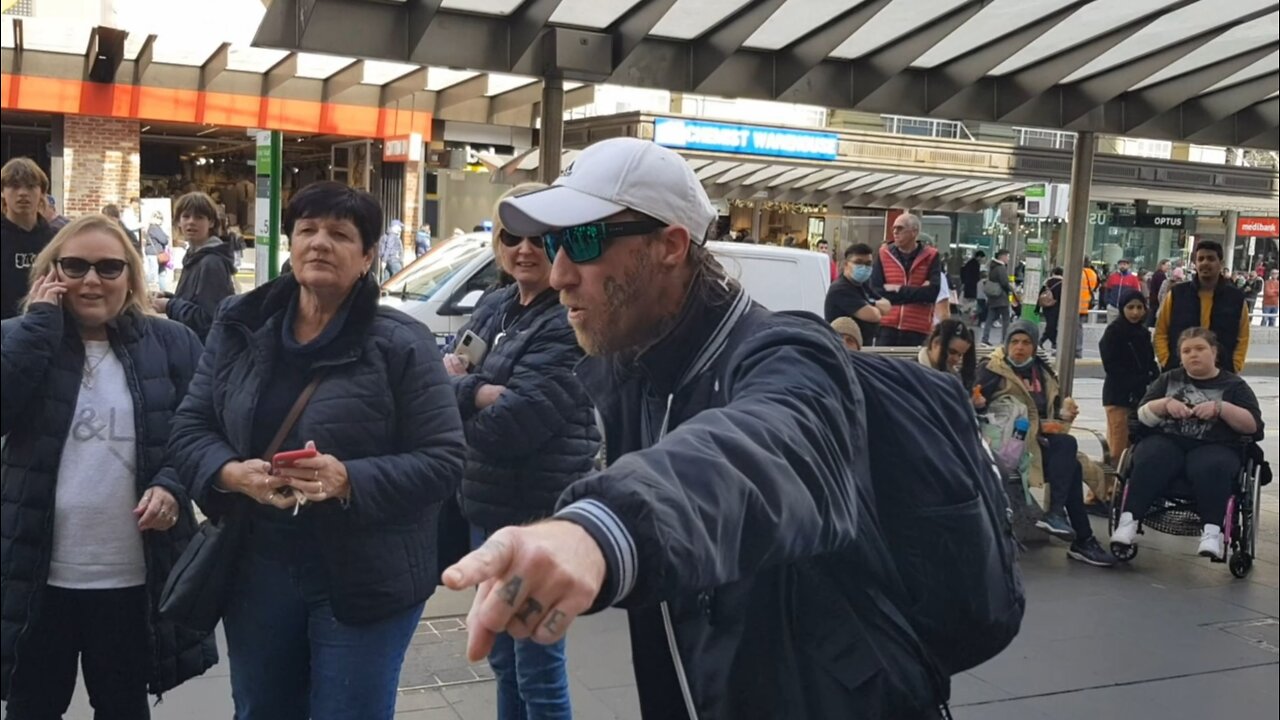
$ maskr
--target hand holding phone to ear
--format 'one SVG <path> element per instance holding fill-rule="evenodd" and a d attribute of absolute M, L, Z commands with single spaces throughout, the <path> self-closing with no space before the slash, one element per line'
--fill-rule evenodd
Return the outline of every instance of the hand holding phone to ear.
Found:
<path fill-rule="evenodd" d="M 32 284 L 29 295 L 33 304 L 44 303 L 60 306 L 67 289 L 66 283 L 61 278 L 54 267 L 47 275 L 37 278 Z"/>

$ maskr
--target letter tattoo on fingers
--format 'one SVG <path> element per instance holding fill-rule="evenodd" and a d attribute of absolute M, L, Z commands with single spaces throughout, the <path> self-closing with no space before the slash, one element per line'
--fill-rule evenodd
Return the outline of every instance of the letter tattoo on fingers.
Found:
<path fill-rule="evenodd" d="M 514 607 L 516 599 L 518 596 L 524 580 L 518 576 L 513 576 L 504 583 L 498 594 L 500 598 L 510 606 Z"/>
<path fill-rule="evenodd" d="M 565 613 L 557 609 L 550 612 L 544 624 L 547 632 L 553 636 L 559 635 L 562 629 L 560 626 L 565 617 Z"/>
<path fill-rule="evenodd" d="M 544 610 L 543 606 L 537 601 L 531 597 L 528 597 L 521 609 L 513 616 L 522 623 L 528 625 L 531 617 L 538 615 Z"/>

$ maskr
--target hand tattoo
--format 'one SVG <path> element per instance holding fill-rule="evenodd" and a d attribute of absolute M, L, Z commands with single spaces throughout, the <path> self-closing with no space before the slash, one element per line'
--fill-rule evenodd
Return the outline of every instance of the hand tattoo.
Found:
<path fill-rule="evenodd" d="M 527 625 L 531 617 L 540 614 L 544 609 L 541 604 L 531 597 L 526 600 L 520 611 L 517 612 L 514 617 L 521 622 Z"/>
<path fill-rule="evenodd" d="M 559 610 L 552 610 L 547 619 L 543 624 L 549 634 L 554 635 L 558 635 L 561 630 L 559 626 L 565 617 L 565 613 Z"/>
<path fill-rule="evenodd" d="M 499 592 L 499 598 L 506 602 L 510 606 L 514 607 L 516 599 L 518 596 L 523 583 L 522 577 L 514 576 L 505 582 Z"/>

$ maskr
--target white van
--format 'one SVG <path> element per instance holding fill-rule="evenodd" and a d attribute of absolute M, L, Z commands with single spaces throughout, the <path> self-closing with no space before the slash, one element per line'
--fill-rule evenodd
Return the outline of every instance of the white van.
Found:
<path fill-rule="evenodd" d="M 440 244 L 384 283 L 382 303 L 396 308 L 425 323 L 442 344 L 447 343 L 466 323 L 482 295 L 496 283 L 498 270 L 492 254 L 490 233 L 471 233 Z M 781 247 L 738 243 L 710 242 L 709 247 L 732 277 L 738 279 L 754 299 L 771 310 L 803 310 L 822 316 L 825 296 L 830 282 L 830 258 L 820 253 Z"/>

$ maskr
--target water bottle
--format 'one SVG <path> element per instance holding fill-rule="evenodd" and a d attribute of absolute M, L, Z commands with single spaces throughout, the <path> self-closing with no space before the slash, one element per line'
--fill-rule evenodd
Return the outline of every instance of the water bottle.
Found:
<path fill-rule="evenodd" d="M 1012 433 L 1004 442 L 999 453 L 1002 464 L 1008 470 L 1015 471 L 1019 469 L 1024 451 L 1027 434 L 1030 426 L 1027 417 L 1018 417 L 1014 423 Z"/>

